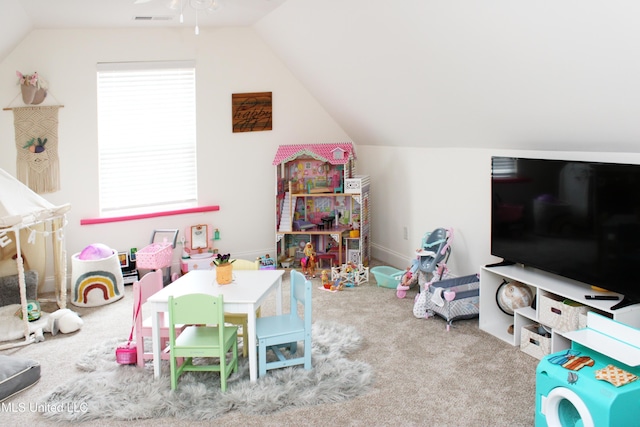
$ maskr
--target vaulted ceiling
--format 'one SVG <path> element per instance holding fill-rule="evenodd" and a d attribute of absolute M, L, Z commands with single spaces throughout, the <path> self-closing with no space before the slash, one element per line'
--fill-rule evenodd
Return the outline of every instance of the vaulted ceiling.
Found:
<path fill-rule="evenodd" d="M 563 0 L 535 2 L 515 2 L 511 0 L 322 0 L 221 0 L 224 6 L 213 13 L 199 12 L 198 26 L 252 26 L 294 74 L 357 144 L 401 146 L 503 148 L 576 151 L 639 151 L 640 127 L 636 125 L 640 110 L 640 28 L 636 23 L 640 12 L 640 2 L 633 0 Z M 170 0 L 0 0 L 0 61 L 34 28 L 149 27 L 178 25 L 179 8 L 169 9 Z M 183 0 L 185 25 L 195 25 L 195 13 L 186 4 L 193 0 Z"/>

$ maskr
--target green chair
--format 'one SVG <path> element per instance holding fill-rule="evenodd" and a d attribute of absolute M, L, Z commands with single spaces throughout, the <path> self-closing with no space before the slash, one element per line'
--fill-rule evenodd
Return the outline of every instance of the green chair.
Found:
<path fill-rule="evenodd" d="M 237 327 L 224 325 L 224 307 L 223 296 L 215 296 L 204 294 L 189 294 L 178 297 L 169 297 L 168 305 L 169 315 L 169 332 L 171 383 L 172 390 L 176 390 L 179 376 L 186 371 L 215 371 L 220 372 L 221 389 L 225 392 L 227 385 L 227 379 L 231 373 L 237 371 L 238 361 Z M 217 364 L 193 364 L 193 357 L 202 358 L 218 358 Z M 180 325 L 192 325 L 186 327 L 177 336 L 177 331 Z M 184 362 L 178 366 L 177 358 L 184 358 Z M 230 350 L 232 354 L 231 360 L 227 361 L 227 354 Z"/>
<path fill-rule="evenodd" d="M 248 329 L 248 318 L 247 314 L 239 313 L 225 313 L 225 322 L 241 327 L 238 331 L 238 337 L 243 339 L 242 355 L 246 358 L 248 354 L 248 341 L 245 334 Z M 259 270 L 259 260 L 257 259 L 253 261 L 242 259 L 236 259 L 233 263 L 233 270 Z M 258 308 L 255 315 L 260 318 L 260 308 Z"/>
<path fill-rule="evenodd" d="M 256 331 L 258 346 L 259 377 L 264 376 L 268 370 L 297 365 L 304 365 L 304 369 L 308 370 L 312 369 L 311 360 L 312 296 L 312 284 L 300 271 L 292 270 L 290 274 L 291 292 L 291 306 L 290 313 L 281 315 L 256 318 Z M 298 341 L 304 342 L 304 348 L 303 355 L 297 355 L 297 347 Z M 267 362 L 267 353 L 270 349 L 277 357 L 276 361 Z M 284 346 L 288 349 L 290 354 L 288 358 L 281 350 Z"/>

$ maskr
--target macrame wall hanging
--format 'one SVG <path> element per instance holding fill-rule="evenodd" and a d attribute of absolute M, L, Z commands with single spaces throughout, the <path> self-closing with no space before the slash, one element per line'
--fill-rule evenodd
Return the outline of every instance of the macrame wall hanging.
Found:
<path fill-rule="evenodd" d="M 17 178 L 31 189 L 37 193 L 50 193 L 60 190 L 58 147 L 58 112 L 60 105 L 40 106 L 16 107 L 12 108 L 14 115 L 15 136 L 17 155 Z"/>

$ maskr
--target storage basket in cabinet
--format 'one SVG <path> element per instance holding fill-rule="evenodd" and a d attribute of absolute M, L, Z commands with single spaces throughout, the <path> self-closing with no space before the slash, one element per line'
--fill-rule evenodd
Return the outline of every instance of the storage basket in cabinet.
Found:
<path fill-rule="evenodd" d="M 567 332 L 579 329 L 579 315 L 589 311 L 589 307 L 564 298 L 558 295 L 545 293 L 541 297 L 539 311 L 539 320 L 542 324 L 550 327 L 559 332 Z"/>
<path fill-rule="evenodd" d="M 521 331 L 520 350 L 540 360 L 551 352 L 551 338 L 542 335 L 537 332 L 538 329 L 536 325 L 528 325 L 522 327 Z"/>
<path fill-rule="evenodd" d="M 172 243 L 152 243 L 139 250 L 136 254 L 136 264 L 137 268 L 146 269 L 160 269 L 171 265 L 173 250 Z"/>

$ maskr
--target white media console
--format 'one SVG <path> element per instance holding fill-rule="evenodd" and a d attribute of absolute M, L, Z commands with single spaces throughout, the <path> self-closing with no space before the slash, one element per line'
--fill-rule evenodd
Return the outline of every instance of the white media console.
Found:
<path fill-rule="evenodd" d="M 480 304 L 479 325 L 480 329 L 505 341 L 515 346 L 520 345 L 522 327 L 527 325 L 544 324 L 540 311 L 541 302 L 542 298 L 562 300 L 571 300 L 588 307 L 590 311 L 594 311 L 611 319 L 635 328 L 640 328 L 640 304 L 628 306 L 614 310 L 610 308 L 620 301 L 602 300 L 587 300 L 584 295 L 601 293 L 582 283 L 558 276 L 539 270 L 516 264 L 514 265 L 481 267 L 480 276 Z M 532 289 L 536 303 L 536 308 L 527 307 L 516 309 L 513 317 L 503 312 L 496 303 L 496 293 L 503 280 L 509 281 L 516 281 L 527 285 Z M 545 324 L 551 332 L 551 353 L 570 348 L 572 340 L 566 335 L 572 335 L 567 331 L 560 331 Z M 513 333 L 508 332 L 511 325 L 513 325 Z M 606 294 L 619 295 L 608 291 Z"/>

